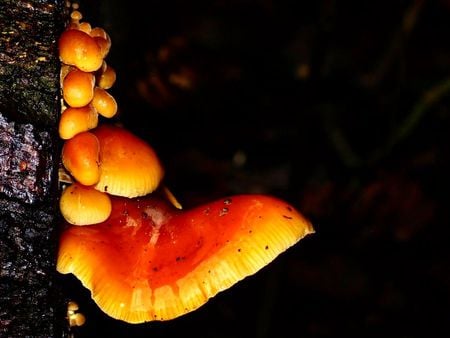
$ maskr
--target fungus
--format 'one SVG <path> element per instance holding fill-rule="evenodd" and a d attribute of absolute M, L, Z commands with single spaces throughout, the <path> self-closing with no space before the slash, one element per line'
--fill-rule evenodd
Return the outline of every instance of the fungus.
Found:
<path fill-rule="evenodd" d="M 80 108 L 69 107 L 64 110 L 60 118 L 58 131 L 59 135 L 62 139 L 66 140 L 70 139 L 80 132 L 87 131 L 94 128 L 98 125 L 98 114 L 92 105 L 88 105 Z"/>
<path fill-rule="evenodd" d="M 70 327 L 77 326 L 81 326 L 85 324 L 86 319 L 84 315 L 78 311 L 79 307 L 77 303 L 73 301 L 69 301 L 68 305 L 67 306 L 67 320 L 69 321 L 69 325 Z"/>
<path fill-rule="evenodd" d="M 117 114 L 117 102 L 105 91 L 113 85 L 116 75 L 103 59 L 109 51 L 111 40 L 102 28 L 93 28 L 87 23 L 80 23 L 82 16 L 75 6 L 69 30 L 63 32 L 59 40 L 63 97 L 69 106 L 62 115 L 59 128 L 61 138 L 67 140 L 63 145 L 62 156 L 63 165 L 76 181 L 66 179 L 72 183 L 64 189 L 60 198 L 60 211 L 65 220 L 59 244 L 57 271 L 63 274 L 74 274 L 89 291 L 100 309 L 113 318 L 131 323 L 140 323 L 157 320 L 169 320 L 193 311 L 206 303 L 210 298 L 263 268 L 283 252 L 314 231 L 312 225 L 295 209 L 286 202 L 274 197 L 254 194 L 233 196 L 185 210 L 165 185 L 158 191 L 164 175 L 164 170 L 153 148 L 142 139 L 123 128 L 110 124 L 98 125 L 98 114 L 108 118 Z M 78 304 L 69 303 L 67 315 L 71 327 L 85 323 L 84 315 L 78 312 Z M 156 190 L 163 195 L 152 194 Z"/>
<path fill-rule="evenodd" d="M 92 131 L 99 140 L 100 148 L 100 178 L 95 188 L 113 195 L 128 197 L 144 196 L 154 191 L 158 186 L 163 177 L 164 173 L 162 165 L 153 148 L 142 139 L 125 129 L 121 127 L 110 124 L 102 124 Z"/>
<path fill-rule="evenodd" d="M 197 309 L 218 293 L 260 270 L 305 236 L 314 232 L 310 223 L 295 209 L 287 203 L 274 197 L 262 195 L 237 195 L 211 202 L 186 210 L 179 210 L 168 201 L 153 194 L 142 198 L 129 199 L 121 197 L 111 196 L 112 204 L 111 216 L 104 222 L 91 227 L 79 227 L 67 226 L 62 233 L 57 262 L 57 270 L 63 274 L 74 274 L 91 293 L 92 297 L 101 310 L 113 318 L 132 323 L 140 323 L 156 320 L 170 320 Z"/>
<path fill-rule="evenodd" d="M 106 31 L 102 28 L 100 27 L 96 27 L 91 30 L 90 35 L 93 37 L 99 37 L 104 39 L 105 40 L 110 41 L 110 38 Z"/>
<path fill-rule="evenodd" d="M 64 166 L 75 179 L 82 184 L 87 186 L 96 184 L 100 178 L 99 160 L 100 146 L 97 138 L 93 133 L 86 131 L 77 134 L 73 137 L 64 143 L 62 151 L 62 162 Z"/>
<path fill-rule="evenodd" d="M 86 33 L 92 36 L 90 33 L 91 33 L 92 28 L 90 24 L 91 23 L 86 22 L 82 22 L 78 24 L 77 29 Z"/>
<path fill-rule="evenodd" d="M 61 90 L 62 88 L 62 84 L 65 77 L 69 72 L 75 69 L 76 69 L 76 67 L 68 65 L 62 63 L 61 66 L 60 72 L 60 76 Z"/>
<path fill-rule="evenodd" d="M 82 107 L 90 103 L 94 97 L 95 75 L 92 73 L 82 71 L 78 69 L 70 70 L 64 78 L 62 85 L 63 97 L 67 104 L 72 107 Z"/>
<path fill-rule="evenodd" d="M 105 58 L 109 52 L 112 43 L 110 38 L 106 31 L 103 28 L 99 27 L 95 27 L 89 33 L 91 37 L 95 40 L 99 47 L 100 48 L 102 57 Z"/>
<path fill-rule="evenodd" d="M 94 38 L 84 31 L 77 29 L 66 29 L 61 35 L 58 41 L 59 52 L 60 60 L 65 64 L 74 66 L 85 72 L 91 72 L 96 71 L 101 67 L 103 60 L 103 51 Z"/>
<path fill-rule="evenodd" d="M 104 62 L 96 77 L 97 85 L 101 88 L 106 89 L 110 89 L 114 84 L 116 80 L 116 73 L 113 67 L 112 67 L 105 62 Z"/>
<path fill-rule="evenodd" d="M 83 17 L 81 12 L 79 10 L 75 9 L 71 12 L 70 16 L 71 20 L 71 24 L 72 23 L 80 24 L 79 23 Z"/>
<path fill-rule="evenodd" d="M 117 103 L 113 96 L 104 89 L 97 86 L 94 90 L 94 95 L 92 100 L 92 104 L 98 113 L 104 117 L 108 118 L 112 118 L 117 113 L 118 107 Z"/>
<path fill-rule="evenodd" d="M 61 213 L 67 222 L 74 225 L 89 225 L 104 222 L 109 217 L 112 207 L 110 197 L 105 193 L 96 190 L 91 187 L 85 186 L 79 183 L 75 182 L 64 189 L 60 198 L 59 204 Z"/>
<path fill-rule="evenodd" d="M 85 316 L 81 313 L 74 313 L 68 317 L 70 327 L 77 326 L 83 326 L 86 321 L 86 320 Z"/>

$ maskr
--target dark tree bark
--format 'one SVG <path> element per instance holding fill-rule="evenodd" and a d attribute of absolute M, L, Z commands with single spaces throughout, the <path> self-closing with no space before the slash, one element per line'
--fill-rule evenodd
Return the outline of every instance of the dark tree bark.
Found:
<path fill-rule="evenodd" d="M 57 175 L 59 163 L 60 143 L 57 131 L 58 119 L 61 107 L 59 77 L 60 66 L 57 47 L 57 38 L 65 26 L 69 14 L 64 0 L 0 0 L 0 230 L 0 337 L 57 337 L 63 334 L 65 309 L 63 298 L 55 285 L 56 276 L 55 263 L 57 244 L 57 228 L 59 213 L 57 206 L 57 198 L 59 191 Z"/>

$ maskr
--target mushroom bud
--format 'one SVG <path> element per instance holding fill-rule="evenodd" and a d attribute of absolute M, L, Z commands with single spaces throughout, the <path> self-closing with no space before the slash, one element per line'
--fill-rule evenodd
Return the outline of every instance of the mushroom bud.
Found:
<path fill-rule="evenodd" d="M 86 106 L 78 108 L 73 107 L 69 107 L 64 110 L 60 118 L 59 125 L 59 135 L 62 139 L 67 140 L 73 137 L 80 132 L 87 131 L 94 128 L 98 125 L 98 114 L 91 104 Z"/>
<path fill-rule="evenodd" d="M 81 22 L 80 24 L 79 22 L 77 29 L 86 33 L 90 35 L 90 33 L 92 29 L 92 28 L 89 22 Z"/>
<path fill-rule="evenodd" d="M 131 323 L 140 323 L 156 320 L 167 320 L 175 318 L 197 309 L 218 293 L 260 270 L 305 236 L 314 232 L 312 226 L 302 215 L 286 202 L 270 196 L 258 195 L 238 195 L 210 202 L 184 211 L 175 208 L 171 203 L 152 194 L 143 198 L 130 199 L 111 196 L 112 206 L 111 216 L 104 222 L 91 227 L 66 227 L 62 234 L 57 261 L 57 270 L 64 274 L 73 273 L 91 293 L 92 297 L 100 308 L 111 317 Z"/>
<path fill-rule="evenodd" d="M 92 101 L 93 106 L 100 115 L 107 118 L 111 118 L 116 115 L 118 108 L 117 102 L 112 95 L 108 93 L 105 89 L 99 87 L 95 87 L 94 91 L 94 95 Z"/>
<path fill-rule="evenodd" d="M 112 67 L 104 62 L 103 66 L 101 68 L 96 76 L 97 85 L 101 88 L 106 89 L 110 89 L 114 84 L 116 80 L 116 73 L 113 67 Z"/>
<path fill-rule="evenodd" d="M 70 13 L 71 23 L 75 23 L 79 24 L 79 23 L 83 17 L 81 12 L 79 10 L 75 9 Z"/>
<path fill-rule="evenodd" d="M 63 97 L 67 104 L 72 107 L 81 107 L 85 106 L 91 102 L 94 96 L 95 77 L 93 73 L 84 72 L 78 69 L 73 69 L 67 73 L 63 80 L 62 89 L 63 93 Z"/>
<path fill-rule="evenodd" d="M 60 60 L 66 64 L 74 66 L 85 72 L 92 72 L 97 70 L 101 67 L 103 60 L 103 51 L 94 38 L 84 31 L 77 29 L 66 29 L 60 36 L 58 43 Z"/>
<path fill-rule="evenodd" d="M 98 45 L 101 51 L 102 57 L 105 58 L 109 52 L 109 51 L 111 47 L 111 40 L 109 36 L 105 30 L 103 28 L 99 27 L 95 27 L 89 32 L 90 36 L 94 38 L 94 39 Z"/>
<path fill-rule="evenodd" d="M 100 148 L 98 139 L 93 133 L 86 131 L 77 134 L 73 137 L 64 143 L 62 151 L 62 162 L 64 166 L 75 179 L 77 181 L 84 185 L 88 186 L 96 184 L 100 180 L 99 157 Z"/>
<path fill-rule="evenodd" d="M 90 187 L 75 182 L 63 190 L 59 203 L 61 213 L 67 222 L 74 225 L 89 225 L 104 222 L 110 215 L 112 207 L 110 197 L 105 193 L 96 190 Z"/>

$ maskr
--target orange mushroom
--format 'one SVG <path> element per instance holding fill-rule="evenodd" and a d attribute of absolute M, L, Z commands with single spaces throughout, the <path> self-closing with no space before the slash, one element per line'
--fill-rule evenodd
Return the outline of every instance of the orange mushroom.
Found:
<path fill-rule="evenodd" d="M 112 67 L 105 62 L 104 62 L 96 77 L 97 85 L 101 88 L 106 89 L 110 89 L 114 84 L 116 80 L 116 73 L 113 67 Z"/>
<path fill-rule="evenodd" d="M 80 22 L 77 27 L 77 29 L 86 33 L 90 35 L 91 35 L 90 33 L 92 29 L 92 28 L 89 22 Z"/>
<path fill-rule="evenodd" d="M 103 51 L 94 38 L 84 31 L 77 29 L 66 29 L 60 36 L 58 43 L 60 60 L 65 64 L 74 66 L 85 72 L 92 72 L 97 70 L 101 67 L 103 60 Z"/>
<path fill-rule="evenodd" d="M 102 28 L 100 27 L 96 27 L 91 30 L 89 34 L 95 40 L 99 47 L 101 51 L 102 57 L 105 58 L 109 52 L 112 43 L 110 38 L 106 31 Z"/>
<path fill-rule="evenodd" d="M 73 137 L 80 132 L 87 131 L 94 128 L 98 125 L 98 114 L 92 105 L 88 105 L 83 107 L 78 108 L 70 107 L 66 108 L 60 118 L 58 131 L 59 135 L 62 139 L 67 140 Z"/>
<path fill-rule="evenodd" d="M 59 203 L 61 213 L 67 222 L 74 225 L 89 225 L 104 222 L 110 215 L 112 206 L 110 198 L 107 194 L 75 182 L 63 190 Z"/>
<path fill-rule="evenodd" d="M 144 196 L 154 191 L 159 185 L 164 175 L 164 171 L 162 165 L 153 148 L 145 141 L 124 128 L 107 123 L 101 125 L 92 131 L 99 140 L 100 148 L 100 177 L 98 182 L 95 186 L 96 189 L 114 195 L 130 197 Z"/>
<path fill-rule="evenodd" d="M 110 38 L 106 30 L 101 27 L 95 27 L 90 31 L 90 35 L 93 37 L 100 37 L 106 40 L 110 41 Z"/>
<path fill-rule="evenodd" d="M 95 76 L 93 73 L 85 72 L 78 69 L 73 69 L 67 73 L 63 80 L 62 85 L 63 97 L 67 104 L 72 107 L 81 107 L 85 106 L 91 102 L 94 96 Z"/>
<path fill-rule="evenodd" d="M 95 87 L 94 91 L 94 95 L 92 101 L 93 106 L 100 115 L 107 118 L 111 118 L 116 115 L 118 108 L 117 102 L 112 95 L 108 93 L 105 89 L 99 87 Z"/>
<path fill-rule="evenodd" d="M 71 23 L 74 23 L 79 24 L 79 23 L 83 17 L 81 12 L 77 9 L 79 8 L 74 8 L 72 12 L 70 13 Z M 76 5 L 75 7 L 77 7 Z"/>
<path fill-rule="evenodd" d="M 84 185 L 88 186 L 96 184 L 100 180 L 99 157 L 100 149 L 99 142 L 96 136 L 89 131 L 85 131 L 77 134 L 73 137 L 64 143 L 62 151 L 62 162 L 64 166 L 75 179 L 77 181 Z"/>
<path fill-rule="evenodd" d="M 313 227 L 299 212 L 285 201 L 266 195 L 238 195 L 207 203 L 184 211 L 175 208 L 169 201 L 161 199 L 152 194 L 143 198 L 130 199 L 112 196 L 112 213 L 108 220 L 97 225 L 85 227 L 68 227 L 62 232 L 57 262 L 57 270 L 64 274 L 73 273 L 91 293 L 92 298 L 105 313 L 114 318 L 131 323 L 139 323 L 156 320 L 169 320 L 197 309 L 218 293 L 230 287 L 244 278 L 257 272 L 305 236 L 314 232 Z"/>

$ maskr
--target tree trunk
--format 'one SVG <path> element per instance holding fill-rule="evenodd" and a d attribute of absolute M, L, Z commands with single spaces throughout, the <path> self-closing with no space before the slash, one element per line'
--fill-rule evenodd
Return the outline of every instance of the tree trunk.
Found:
<path fill-rule="evenodd" d="M 0 337 L 57 337 L 63 335 L 65 319 L 64 300 L 55 284 L 56 276 L 55 261 L 57 245 L 57 228 L 59 213 L 57 206 L 57 198 L 59 191 L 57 174 L 59 165 L 60 143 L 57 131 L 58 120 L 61 107 L 59 78 L 60 64 L 58 57 L 57 38 L 64 28 L 69 15 L 64 0 L 0 0 L 0 210 Z"/>

